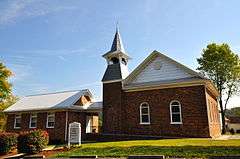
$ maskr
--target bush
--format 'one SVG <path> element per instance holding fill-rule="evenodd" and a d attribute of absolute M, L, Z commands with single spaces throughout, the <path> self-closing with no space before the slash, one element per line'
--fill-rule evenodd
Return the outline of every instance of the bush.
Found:
<path fill-rule="evenodd" d="M 5 154 L 9 152 L 17 146 L 17 136 L 19 136 L 15 133 L 13 133 L 1 132 L 0 135 L 0 152 L 1 154 Z"/>
<path fill-rule="evenodd" d="M 32 130 L 34 131 L 21 132 L 18 137 L 18 145 L 17 143 L 18 152 L 23 153 L 33 154 L 42 151 L 42 149 L 46 147 L 49 141 L 48 133 L 46 131 L 38 130 Z"/>
<path fill-rule="evenodd" d="M 231 128 L 229 132 L 233 135 L 235 134 L 235 132 L 233 128 Z"/>

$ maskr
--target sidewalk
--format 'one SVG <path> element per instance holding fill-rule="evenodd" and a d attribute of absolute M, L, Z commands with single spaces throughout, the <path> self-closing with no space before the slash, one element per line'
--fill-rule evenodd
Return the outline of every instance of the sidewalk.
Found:
<path fill-rule="evenodd" d="M 223 135 L 219 137 L 214 140 L 223 140 L 236 139 L 240 139 L 240 135 Z"/>

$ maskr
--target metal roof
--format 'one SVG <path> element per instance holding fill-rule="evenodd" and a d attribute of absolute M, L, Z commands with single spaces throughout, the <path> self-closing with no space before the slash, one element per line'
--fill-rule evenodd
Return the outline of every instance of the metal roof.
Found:
<path fill-rule="evenodd" d="M 116 80 L 121 79 L 125 79 L 128 75 L 129 74 L 127 66 L 123 64 L 119 63 L 115 64 L 108 65 L 106 70 L 102 79 L 103 82 L 106 81 Z"/>
<path fill-rule="evenodd" d="M 103 55 L 103 57 L 110 56 L 116 54 L 121 53 L 127 57 L 130 58 L 126 52 L 124 48 L 120 33 L 118 28 L 116 28 L 116 32 L 114 36 L 114 37 L 110 51 L 109 51 Z"/>
<path fill-rule="evenodd" d="M 116 31 L 112 45 L 111 50 L 109 51 L 113 52 L 116 51 L 120 51 L 125 52 L 125 50 L 122 42 L 120 33 L 119 32 L 118 28 L 117 27 Z"/>
<path fill-rule="evenodd" d="M 23 97 L 14 104 L 5 110 L 3 111 L 6 112 L 15 112 L 40 110 L 59 109 L 64 109 L 68 108 L 72 106 L 78 101 L 81 96 L 86 95 L 90 97 L 92 100 L 92 95 L 89 90 L 85 89 L 85 90 L 72 91 L 68 91 L 52 93 L 35 95 L 27 96 Z M 100 106 L 99 103 L 98 106 Z"/>

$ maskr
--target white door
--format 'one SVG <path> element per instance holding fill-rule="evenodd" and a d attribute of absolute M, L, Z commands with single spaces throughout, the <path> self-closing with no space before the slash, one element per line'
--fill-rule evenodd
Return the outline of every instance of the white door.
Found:
<path fill-rule="evenodd" d="M 92 133 L 92 117 L 91 116 L 87 116 L 86 121 L 86 133 Z"/>

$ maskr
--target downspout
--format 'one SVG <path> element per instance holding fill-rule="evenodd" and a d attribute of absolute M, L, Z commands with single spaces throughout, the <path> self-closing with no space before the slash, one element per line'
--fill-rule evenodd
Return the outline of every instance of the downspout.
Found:
<path fill-rule="evenodd" d="M 68 111 L 66 111 L 65 118 L 66 116 L 65 121 L 65 141 L 67 141 L 68 127 Z"/>

